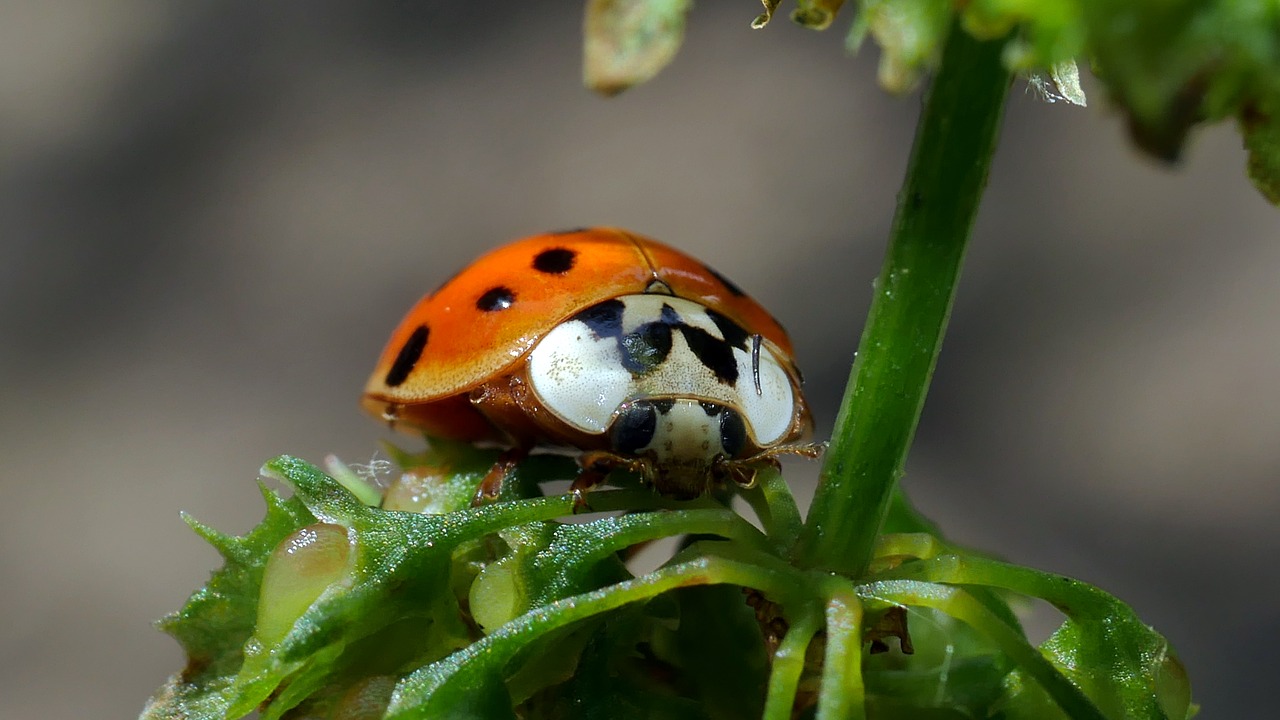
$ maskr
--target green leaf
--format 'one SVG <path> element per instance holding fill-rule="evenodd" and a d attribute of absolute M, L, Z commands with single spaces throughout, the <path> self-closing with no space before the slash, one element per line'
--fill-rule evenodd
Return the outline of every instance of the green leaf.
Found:
<path fill-rule="evenodd" d="M 907 564 L 882 574 L 886 577 L 916 578 L 933 582 L 995 588 L 1045 600 L 1063 612 L 1068 619 L 1040 649 L 1049 664 L 1086 695 L 1107 718 L 1151 718 L 1183 720 L 1195 713 L 1185 672 L 1166 639 L 1141 622 L 1132 609 L 1114 597 L 1094 587 L 1071 578 L 978 557 L 944 556 Z M 1031 718 L 1045 706 L 1041 688 L 1026 681 L 1027 663 L 1010 676 L 1009 710 Z"/>
<path fill-rule="evenodd" d="M 192 526 L 227 558 L 227 565 L 175 615 L 161 624 L 188 650 L 189 667 L 158 692 L 143 717 L 240 717 L 268 702 L 279 702 L 280 708 L 267 708 L 268 718 L 302 701 L 332 678 L 336 686 L 347 686 L 364 675 L 355 671 L 338 678 L 343 662 L 368 638 L 406 621 L 423 623 L 410 644 L 393 656 L 414 659 L 418 667 L 469 643 L 477 632 L 466 624 L 453 589 L 454 554 L 505 527 L 570 514 L 571 498 L 542 498 L 461 510 L 444 516 L 372 509 L 331 477 L 305 462 L 286 457 L 269 462 L 264 471 L 293 485 L 296 496 L 288 501 L 263 488 L 268 507 L 267 519 L 244 538 L 230 538 L 190 520 Z M 559 463 L 532 463 L 535 473 Z"/>
<path fill-rule="evenodd" d="M 760 717 L 764 705 L 768 676 L 768 659 L 760 628 L 741 588 L 722 585 L 684 588 L 671 593 L 678 606 L 678 627 L 673 631 L 659 627 L 654 643 L 654 653 L 679 670 L 682 682 L 692 686 L 687 692 L 711 718 L 731 719 Z"/>
<path fill-rule="evenodd" d="M 587 0 L 584 27 L 584 81 L 587 87 L 606 96 L 615 95 L 635 85 L 651 79 L 673 59 L 683 40 L 686 15 L 692 4 L 690 0 Z"/>
<path fill-rule="evenodd" d="M 751 26 L 754 29 L 762 29 L 770 22 L 777 8 L 781 4 L 781 0 L 762 0 L 763 8 L 763 12 L 752 21 Z"/>
<path fill-rule="evenodd" d="M 1093 619 L 1082 622 L 1069 619 L 1041 645 L 1041 652 L 1093 700 L 1109 718 L 1149 718 L 1163 720 L 1184 720 L 1195 715 L 1198 709 L 1191 701 L 1189 682 L 1184 669 L 1163 638 L 1137 620 L 1131 612 L 1117 611 L 1101 622 Z M 1053 717 L 1059 714 L 1046 715 L 1041 688 L 1026 681 L 1023 671 L 1017 670 L 1008 679 L 1010 695 L 1006 708 L 1013 715 L 1023 717 Z"/>
<path fill-rule="evenodd" d="M 907 93 L 917 86 L 924 73 L 935 68 L 941 56 L 943 43 L 952 22 L 951 0 L 868 0 L 860 4 L 859 12 L 846 42 L 846 47 L 852 52 L 859 48 L 867 36 L 873 37 L 882 49 L 878 70 L 878 80 L 882 87 L 893 93 Z"/>
<path fill-rule="evenodd" d="M 880 717 L 880 713 L 898 713 L 890 716 L 913 717 L 912 713 L 951 711 L 965 717 L 988 717 L 996 703 L 1004 698 L 1006 676 L 1014 667 L 1011 660 L 971 627 L 941 612 L 927 608 L 912 608 L 907 612 L 908 628 L 914 652 L 908 656 L 896 650 L 868 656 L 865 662 L 865 679 L 869 702 L 876 711 L 871 716 Z"/>
<path fill-rule="evenodd" d="M 1060 671 L 1028 644 L 1021 631 L 1005 623 L 971 595 L 959 587 L 916 580 L 886 579 L 860 585 L 857 591 L 870 601 L 931 608 L 963 621 L 985 637 L 988 641 L 1022 667 L 1064 711 L 1077 720 L 1105 720 L 1104 716 L 1083 690 L 1068 680 Z M 906 565 L 902 568 L 914 567 L 925 563 Z"/>
<path fill-rule="evenodd" d="M 1240 127 L 1245 139 L 1245 146 L 1249 154 L 1248 167 L 1249 177 L 1268 200 L 1280 206 L 1280 91 L 1273 97 L 1265 98 L 1244 107 L 1239 115 Z"/>
<path fill-rule="evenodd" d="M 159 622 L 160 628 L 174 637 L 185 651 L 188 659 L 186 668 L 167 682 L 148 703 L 141 717 L 152 720 L 175 718 L 223 718 L 234 694 L 233 680 L 243 660 L 242 648 L 253 632 L 257 616 L 257 600 L 269 554 L 287 535 L 316 520 L 298 499 L 285 500 L 264 485 L 259 485 L 267 508 L 266 518 L 242 538 L 227 536 L 184 516 L 189 525 L 216 548 L 226 561 L 205 586 L 195 592 L 180 610 Z"/>
<path fill-rule="evenodd" d="M 496 532 L 507 542 L 504 557 L 481 572 L 472 598 L 482 595 L 489 577 L 508 567 L 515 571 L 513 586 L 523 600 L 511 606 L 519 611 L 628 577 L 615 554 L 630 545 L 673 534 L 696 533 L 740 538 L 756 548 L 768 547 L 758 531 L 726 508 L 710 508 L 603 518 L 588 523 L 561 525 L 546 521 L 570 513 L 572 502 L 568 497 L 502 502 L 437 516 L 372 509 L 323 472 L 302 461 L 282 457 L 267 464 L 267 471 L 294 485 L 297 499 L 322 523 L 309 526 L 274 550 L 261 591 L 262 604 L 255 633 L 244 644 L 244 660 L 226 691 L 231 698 L 227 716 L 243 715 L 264 703 L 280 705 L 269 710 L 271 718 L 330 682 L 343 687 L 354 679 L 340 668 L 356 646 L 388 626 L 418 617 L 427 623 L 402 655 L 421 665 L 440 659 L 474 640 L 473 631 L 464 624 L 450 576 L 455 566 L 455 554 Z M 643 499 L 647 494 L 618 491 L 596 494 L 596 502 L 607 507 L 617 495 Z M 471 682 L 487 683 L 487 670 L 466 676 Z M 473 608 L 479 616 L 493 615 L 488 608 Z M 551 638 L 558 628 L 546 628 Z"/>
<path fill-rule="evenodd" d="M 583 594 L 566 598 L 535 609 L 504 625 L 466 648 L 409 675 L 398 685 L 388 712 L 388 720 L 404 720 L 450 716 L 455 703 L 466 703 L 479 691 L 491 692 L 495 682 L 512 671 L 512 665 L 531 643 L 583 621 L 595 618 L 636 602 L 647 601 L 665 592 L 682 587 L 716 584 L 728 584 L 765 588 L 774 596 L 788 596 L 798 591 L 792 579 L 779 572 L 736 561 L 717 558 L 701 558 L 664 568 L 654 573 Z M 502 694 L 505 700 L 511 700 L 504 687 Z"/>
<path fill-rule="evenodd" d="M 503 526 L 503 518 L 514 520 L 566 513 L 569 501 L 532 501 L 532 507 L 500 504 L 442 515 L 391 512 L 370 508 L 326 474 L 304 462 L 286 457 L 267 463 L 267 471 L 292 484 L 298 497 L 316 517 L 351 532 L 355 558 L 345 581 L 329 585 L 281 636 L 272 624 L 263 625 L 246 645 L 245 661 L 236 680 L 237 696 L 229 712 L 234 715 L 247 713 L 270 697 L 293 676 L 313 678 L 327 674 L 347 646 L 407 618 L 428 619 L 427 631 L 419 635 L 413 654 L 427 661 L 438 659 L 470 642 L 473 633 L 464 625 L 450 582 L 453 552 L 465 543 L 476 540 Z"/>
<path fill-rule="evenodd" d="M 793 12 L 791 17 L 794 22 L 804 27 L 816 30 L 823 30 L 830 26 L 840 8 L 844 4 L 844 0 L 797 0 L 797 7 Z"/>
<path fill-rule="evenodd" d="M 492 629 L 538 606 L 629 578 L 629 574 L 618 557 L 618 553 L 630 547 L 665 537 L 684 534 L 702 534 L 741 539 L 762 550 L 767 545 L 757 530 L 731 510 L 707 508 L 654 513 L 639 513 L 574 524 L 539 523 L 506 531 L 503 536 L 512 550 L 509 554 L 483 570 L 471 590 L 471 611 L 483 628 Z"/>
<path fill-rule="evenodd" d="M 1140 148 L 1161 159 L 1177 160 L 1193 127 L 1235 117 L 1249 153 L 1248 175 L 1270 201 L 1280 203 L 1280 60 L 1280 3 L 1270 0 L 866 0 L 860 4 L 845 45 L 853 52 L 870 36 L 882 47 L 878 78 L 885 89 L 898 94 L 914 89 L 925 74 L 938 68 L 948 27 L 958 17 L 966 32 L 978 39 L 1004 38 L 1003 61 L 1007 69 L 1027 74 L 1032 85 L 1047 91 L 1046 76 L 1053 81 L 1054 91 L 1043 93 L 1052 100 L 1060 98 L 1076 105 L 1085 105 L 1074 62 L 1085 58 L 1106 88 L 1110 100 L 1127 118 L 1131 137 Z M 804 26 L 822 29 L 841 3 L 799 0 L 793 17 Z M 779 3 L 765 0 L 766 11 L 754 24 L 765 25 Z"/>
<path fill-rule="evenodd" d="M 714 708 L 679 694 L 673 669 L 650 652 L 654 622 L 647 606 L 625 608 L 611 614 L 594 628 L 581 652 L 576 671 L 562 684 L 525 703 L 522 716 L 534 720 L 648 720 L 652 718 L 675 720 L 707 720 L 713 717 Z"/>

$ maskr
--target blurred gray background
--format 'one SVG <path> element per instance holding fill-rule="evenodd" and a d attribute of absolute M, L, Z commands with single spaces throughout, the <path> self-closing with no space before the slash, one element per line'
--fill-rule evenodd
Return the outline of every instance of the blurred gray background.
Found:
<path fill-rule="evenodd" d="M 580 4 L 306 3 L 18 0 L 0 5 L 0 483 L 0 718 L 130 718 L 181 660 L 176 644 L 149 623 L 182 603 L 219 560 L 177 517 L 182 509 L 220 529 L 244 532 L 263 512 L 253 481 L 263 460 L 280 453 L 367 461 L 386 432 L 357 409 L 357 395 L 389 331 L 412 302 L 481 250 L 539 230 L 595 224 L 620 224 L 682 246 L 739 281 L 791 328 L 823 435 L 829 430 L 888 232 L 920 98 L 889 99 L 874 86 L 875 51 L 850 59 L 841 52 L 843 28 L 819 35 L 779 21 L 761 33 L 747 28 L 759 4 L 704 1 L 695 9 L 682 55 L 657 81 L 607 102 L 580 87 Z M 1239 139 L 1227 125 L 1198 134 L 1180 168 L 1159 167 L 1129 150 L 1121 123 L 1096 91 L 1087 110 L 1043 103 L 1020 82 L 1011 93 L 1004 137 L 906 482 L 918 504 L 957 538 L 1024 563 L 1080 577 L 1120 595 L 1172 640 L 1188 667 L 1206 718 L 1262 717 L 1273 706 L 1280 631 L 1277 512 L 1280 508 L 1280 216 L 1246 182 Z"/>

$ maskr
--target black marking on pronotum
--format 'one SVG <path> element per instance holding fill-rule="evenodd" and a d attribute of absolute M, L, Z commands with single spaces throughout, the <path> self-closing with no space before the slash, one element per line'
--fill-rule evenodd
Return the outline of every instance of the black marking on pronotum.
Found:
<path fill-rule="evenodd" d="M 691 350 L 703 365 L 710 369 L 720 382 L 732 386 L 737 382 L 739 374 L 737 363 L 731 345 L 700 328 L 684 325 L 679 328 Z"/>
<path fill-rule="evenodd" d="M 626 454 L 634 454 L 651 443 L 656 432 L 657 412 L 652 402 L 638 401 L 625 405 L 609 430 L 612 449 L 616 452 Z"/>
<path fill-rule="evenodd" d="M 625 305 L 620 299 L 610 299 L 592 306 L 578 313 L 572 318 L 586 325 L 597 339 L 601 339 L 611 337 L 620 338 L 622 334 L 622 317 Z"/>
<path fill-rule="evenodd" d="M 742 451 L 746 444 L 747 436 L 745 424 L 741 416 L 731 409 L 726 408 L 720 415 L 720 435 L 721 447 L 728 458 L 736 458 Z"/>
<path fill-rule="evenodd" d="M 643 375 L 659 367 L 667 358 L 672 348 L 672 337 L 675 331 L 681 332 L 694 356 L 714 374 L 719 381 L 732 386 L 737 382 L 739 371 L 733 352 L 734 344 L 701 328 L 688 325 L 674 308 L 664 302 L 659 319 L 644 323 L 631 332 L 624 334 L 622 324 L 625 303 L 617 298 L 596 304 L 577 314 L 573 319 L 585 324 L 596 339 L 614 338 L 618 344 L 623 366 L 634 375 Z M 728 318 L 708 310 L 721 333 L 734 340 L 745 351 L 748 334 Z"/>
<path fill-rule="evenodd" d="M 664 303 L 658 320 L 644 323 L 619 339 L 623 367 L 634 375 L 643 375 L 656 369 L 668 358 L 673 345 L 673 330 L 685 327 L 678 313 L 671 307 Z"/>
<path fill-rule="evenodd" d="M 762 336 L 758 334 L 752 335 L 752 348 L 751 352 L 752 362 L 752 371 L 755 389 L 757 396 L 762 396 L 762 391 L 760 375 L 760 352 L 762 340 Z"/>
<path fill-rule="evenodd" d="M 663 303 L 660 313 L 660 322 L 674 326 L 683 326 L 684 324 L 678 312 L 668 304 Z"/>
<path fill-rule="evenodd" d="M 555 247 L 544 250 L 535 256 L 533 262 L 533 268 L 541 273 L 556 275 L 566 273 L 574 267 L 577 252 L 566 248 Z"/>
<path fill-rule="evenodd" d="M 655 369 L 666 360 L 672 348 L 672 325 L 665 322 L 650 322 L 642 325 L 636 330 L 623 336 L 618 340 L 622 353 L 622 366 L 634 375 L 642 375 Z"/>
<path fill-rule="evenodd" d="M 674 399 L 668 398 L 661 399 L 656 399 L 649 401 L 658 412 L 659 414 L 666 415 L 670 413 L 674 405 Z"/>
<path fill-rule="evenodd" d="M 396 387 L 402 384 L 406 380 L 420 358 L 427 344 L 430 329 L 425 324 L 417 326 L 400 350 L 390 369 L 384 379 L 385 384 L 390 387 Z"/>
<path fill-rule="evenodd" d="M 713 276 L 730 291 L 731 294 L 741 297 L 747 295 L 740 287 L 723 275 L 708 265 L 704 265 L 704 269 Z"/>
<path fill-rule="evenodd" d="M 722 314 L 710 308 L 706 308 L 706 312 L 728 344 L 745 350 L 749 334 L 738 324 Z"/>
<path fill-rule="evenodd" d="M 488 290 L 477 299 L 476 306 L 479 310 L 486 312 L 493 312 L 507 309 L 513 304 L 515 297 L 513 291 L 504 286 L 498 286 Z"/>
<path fill-rule="evenodd" d="M 699 401 L 699 404 L 707 415 L 712 417 L 721 412 L 724 408 L 720 405 L 716 403 L 704 401 Z"/>

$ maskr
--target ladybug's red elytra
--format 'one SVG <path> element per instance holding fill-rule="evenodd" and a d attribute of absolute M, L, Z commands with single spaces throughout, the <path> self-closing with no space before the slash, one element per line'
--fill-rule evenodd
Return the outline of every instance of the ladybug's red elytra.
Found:
<path fill-rule="evenodd" d="M 772 316 L 734 284 L 703 263 L 658 241 L 617 228 L 592 228 L 540 235 L 518 240 L 486 254 L 416 304 L 396 328 L 364 390 L 363 406 L 395 427 L 467 442 L 493 442 L 509 447 L 478 490 L 477 500 L 497 497 L 504 475 L 535 446 L 579 449 L 582 471 L 572 487 L 578 499 L 616 467 L 636 471 L 662 494 L 684 498 L 703 494 L 717 482 L 753 483 L 757 467 L 783 454 L 817 455 L 820 446 L 802 443 L 813 427 L 787 334 Z"/>

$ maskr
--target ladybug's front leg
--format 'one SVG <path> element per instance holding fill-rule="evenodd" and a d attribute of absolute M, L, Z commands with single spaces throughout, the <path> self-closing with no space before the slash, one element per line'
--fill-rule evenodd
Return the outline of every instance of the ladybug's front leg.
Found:
<path fill-rule="evenodd" d="M 483 505 L 495 500 L 500 496 L 505 480 L 509 473 L 513 472 L 517 465 L 527 457 L 529 453 L 528 448 L 517 446 L 502 452 L 479 484 L 472 502 L 473 507 Z"/>
<path fill-rule="evenodd" d="M 617 466 L 620 458 L 610 453 L 599 451 L 590 451 L 579 456 L 578 461 L 581 470 L 569 489 L 573 497 L 573 511 L 575 514 L 591 508 L 586 501 L 586 495 L 590 490 L 603 483 L 608 474 Z"/>
<path fill-rule="evenodd" d="M 581 470 L 569 489 L 573 496 L 573 510 L 575 514 L 591 508 L 586 501 L 586 494 L 595 487 L 603 483 L 609 473 L 616 469 L 625 469 L 644 474 L 648 472 L 648 465 L 644 458 L 631 458 L 623 457 L 607 451 L 586 451 L 577 459 Z"/>

